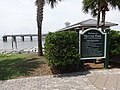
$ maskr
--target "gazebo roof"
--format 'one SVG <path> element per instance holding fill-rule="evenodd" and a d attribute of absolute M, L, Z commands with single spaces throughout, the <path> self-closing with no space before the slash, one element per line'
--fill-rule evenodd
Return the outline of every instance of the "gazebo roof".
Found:
<path fill-rule="evenodd" d="M 97 24 L 97 20 L 93 19 L 87 19 L 89 20 L 85 20 L 75 24 L 69 26 L 61 29 L 57 31 L 66 31 L 71 29 L 75 29 L 78 28 L 82 30 L 82 28 L 96 28 Z M 105 27 L 108 28 L 112 26 L 117 26 L 119 24 L 109 22 L 105 22 Z M 99 27 L 103 26 L 102 25 L 102 22 L 100 22 Z"/>

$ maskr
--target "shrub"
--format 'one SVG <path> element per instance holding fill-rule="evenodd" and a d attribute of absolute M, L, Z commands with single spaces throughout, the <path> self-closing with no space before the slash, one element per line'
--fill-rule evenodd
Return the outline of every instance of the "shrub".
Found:
<path fill-rule="evenodd" d="M 110 33 L 110 56 L 112 56 L 119 55 L 120 53 L 120 32 L 118 31 L 113 31 L 113 29 Z"/>
<path fill-rule="evenodd" d="M 46 36 L 45 41 L 45 56 L 47 59 L 50 66 L 54 67 L 58 66 L 56 67 L 66 67 L 67 65 L 76 64 L 78 62 L 79 58 L 78 42 L 78 37 L 76 32 L 57 32 L 53 33 L 50 33 Z"/>

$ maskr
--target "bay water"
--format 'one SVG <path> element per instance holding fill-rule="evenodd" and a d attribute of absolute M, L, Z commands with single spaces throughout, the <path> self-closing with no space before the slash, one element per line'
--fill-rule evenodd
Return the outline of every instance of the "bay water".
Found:
<path fill-rule="evenodd" d="M 23 42 L 22 39 L 18 37 L 16 38 L 17 44 L 17 49 L 20 50 L 26 49 L 37 48 L 38 46 L 38 44 L 37 37 L 33 37 L 33 38 L 32 42 L 29 37 L 25 37 Z M 13 44 L 13 49 L 12 46 L 12 39 L 10 38 L 7 39 L 7 42 L 3 42 L 2 37 L 0 40 L 0 51 L 2 51 L 7 50 L 5 51 L 12 50 L 16 50 L 16 46 L 14 45 L 16 45 L 14 41 Z M 42 45 L 44 48 L 44 40 L 42 40 Z"/>

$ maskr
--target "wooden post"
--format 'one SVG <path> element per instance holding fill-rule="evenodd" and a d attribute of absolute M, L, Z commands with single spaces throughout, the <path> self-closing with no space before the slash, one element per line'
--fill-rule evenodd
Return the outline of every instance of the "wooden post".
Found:
<path fill-rule="evenodd" d="M 7 42 L 7 36 L 5 36 L 4 38 L 3 36 L 3 41 L 6 42 Z"/>
<path fill-rule="evenodd" d="M 23 42 L 24 40 L 24 36 L 21 36 L 22 40 Z"/>
<path fill-rule="evenodd" d="M 15 43 L 15 47 L 17 50 L 17 45 L 16 36 L 12 36 L 12 49 L 14 49 L 14 41 Z"/>
<path fill-rule="evenodd" d="M 12 40 L 12 49 L 14 49 L 13 42 L 13 37 Z"/>
<path fill-rule="evenodd" d="M 15 47 L 17 50 L 17 41 L 15 41 Z"/>
<path fill-rule="evenodd" d="M 16 36 L 12 36 L 14 42 L 15 40 L 16 42 Z"/>
<path fill-rule="evenodd" d="M 30 40 L 33 41 L 32 35 L 31 37 L 30 35 Z"/>

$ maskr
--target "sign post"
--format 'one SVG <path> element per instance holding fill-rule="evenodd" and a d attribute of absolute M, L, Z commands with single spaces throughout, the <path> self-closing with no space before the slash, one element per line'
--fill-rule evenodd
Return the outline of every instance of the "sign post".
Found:
<path fill-rule="evenodd" d="M 80 60 L 95 59 L 93 60 L 98 59 L 105 59 L 104 67 L 106 68 L 108 67 L 108 63 L 107 61 L 109 60 L 106 60 L 106 55 L 107 55 L 106 50 L 107 40 L 106 42 L 107 38 L 107 37 L 106 33 L 104 33 L 101 31 L 97 29 L 94 28 L 88 29 L 84 31 L 80 34 L 80 51 L 79 49 L 81 57 Z"/>
<path fill-rule="evenodd" d="M 110 30 L 108 28 L 106 31 L 106 36 L 107 34 L 106 38 L 107 36 L 106 40 L 107 38 L 106 43 L 106 58 L 104 64 L 104 68 L 107 69 L 108 69 L 109 61 L 109 36 Z"/>

